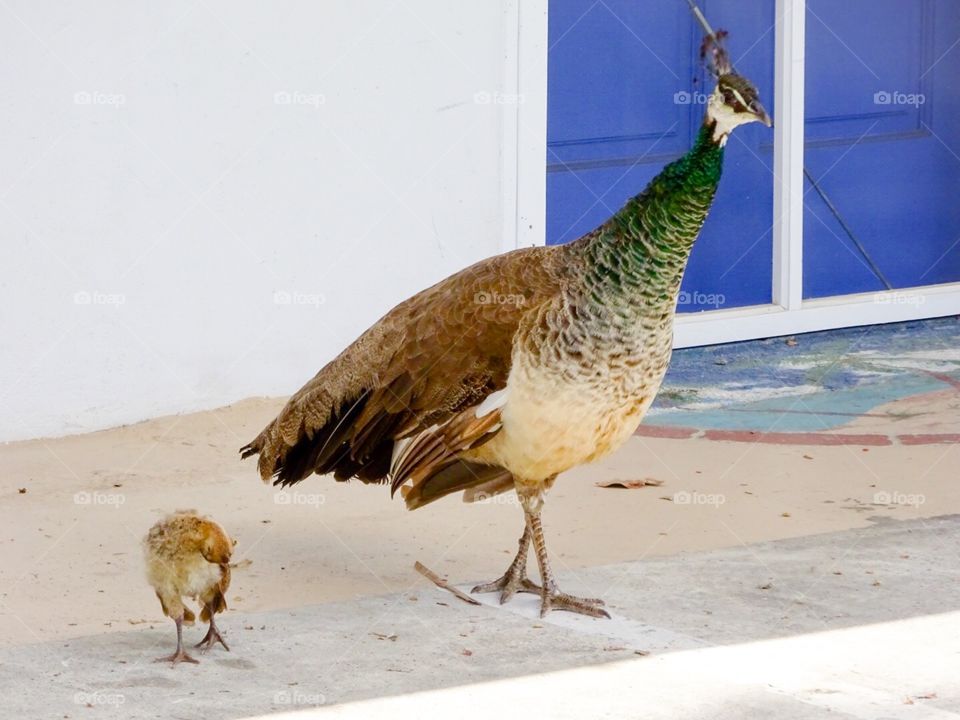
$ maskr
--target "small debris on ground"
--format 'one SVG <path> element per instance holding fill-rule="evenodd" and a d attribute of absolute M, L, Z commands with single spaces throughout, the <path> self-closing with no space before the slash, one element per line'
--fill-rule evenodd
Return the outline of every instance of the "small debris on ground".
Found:
<path fill-rule="evenodd" d="M 609 480 L 596 482 L 595 486 L 603 488 L 637 489 L 649 486 L 661 486 L 664 484 L 662 480 L 651 478 L 644 478 L 637 480 Z"/>

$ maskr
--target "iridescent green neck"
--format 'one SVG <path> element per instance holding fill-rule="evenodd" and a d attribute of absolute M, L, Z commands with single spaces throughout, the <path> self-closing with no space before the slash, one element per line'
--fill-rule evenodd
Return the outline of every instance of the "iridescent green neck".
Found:
<path fill-rule="evenodd" d="M 713 122 L 705 121 L 691 150 L 681 158 L 671 163 L 638 195 L 630 199 L 622 209 L 596 231 L 584 239 L 590 277 L 588 283 L 594 296 L 606 295 L 605 301 L 620 299 L 652 303 L 672 309 L 689 254 L 709 211 L 721 176 L 723 148 L 712 139 Z"/>

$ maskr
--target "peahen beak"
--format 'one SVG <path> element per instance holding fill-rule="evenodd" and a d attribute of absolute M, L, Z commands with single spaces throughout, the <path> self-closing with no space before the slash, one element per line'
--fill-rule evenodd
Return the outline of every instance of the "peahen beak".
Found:
<path fill-rule="evenodd" d="M 764 124 L 767 128 L 772 127 L 773 123 L 772 119 L 762 106 L 757 105 L 757 110 L 754 114 L 757 118 L 757 120 Z"/>

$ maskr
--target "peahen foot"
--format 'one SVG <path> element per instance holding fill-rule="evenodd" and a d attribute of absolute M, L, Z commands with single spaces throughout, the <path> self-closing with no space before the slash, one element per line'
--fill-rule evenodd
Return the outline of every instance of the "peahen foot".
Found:
<path fill-rule="evenodd" d="M 481 593 L 500 592 L 500 604 L 506 603 L 518 592 L 528 592 L 540 595 L 543 589 L 528 579 L 526 575 L 527 556 L 530 539 L 530 529 L 526 527 L 520 539 L 518 553 L 504 575 L 489 583 L 478 585 L 472 589 L 471 593 Z"/>
<path fill-rule="evenodd" d="M 600 618 L 610 618 L 609 613 L 603 609 L 604 601 L 598 598 L 583 598 L 567 594 L 558 590 L 555 584 L 549 583 L 547 591 L 537 588 L 542 600 L 540 616 L 543 617 L 552 610 L 567 611 Z"/>
<path fill-rule="evenodd" d="M 605 604 L 600 598 L 581 598 L 561 592 L 558 588 L 551 569 L 545 543 L 540 515 L 541 500 L 537 494 L 520 494 L 527 517 L 527 523 L 536 552 L 542 583 L 540 591 L 541 599 L 541 618 L 552 610 L 563 610 L 600 618 L 610 619 L 610 615 L 601 607 Z"/>
<path fill-rule="evenodd" d="M 481 593 L 500 592 L 500 604 L 506 603 L 518 592 L 526 592 L 541 595 L 542 588 L 527 578 L 525 569 L 517 570 L 511 565 L 505 574 L 498 579 L 491 582 L 474 587 L 471 593 Z"/>

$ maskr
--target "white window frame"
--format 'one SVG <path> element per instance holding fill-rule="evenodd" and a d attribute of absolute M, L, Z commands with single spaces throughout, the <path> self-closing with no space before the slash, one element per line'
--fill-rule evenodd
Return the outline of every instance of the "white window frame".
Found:
<path fill-rule="evenodd" d="M 675 327 L 675 347 L 688 347 L 862 325 L 888 323 L 960 314 L 960 282 L 881 292 L 860 293 L 807 300 L 802 298 L 803 276 L 804 49 L 806 0 L 776 0 L 774 176 L 772 304 L 680 314 Z M 547 18 L 548 0 L 505 0 L 506 48 L 504 91 L 520 99 L 515 105 L 504 105 L 503 148 L 503 250 L 545 244 L 546 196 L 547 59 L 548 51 Z"/>

